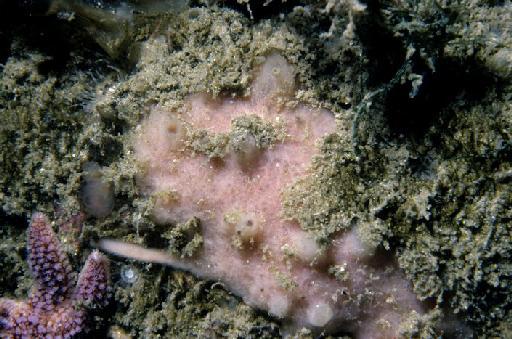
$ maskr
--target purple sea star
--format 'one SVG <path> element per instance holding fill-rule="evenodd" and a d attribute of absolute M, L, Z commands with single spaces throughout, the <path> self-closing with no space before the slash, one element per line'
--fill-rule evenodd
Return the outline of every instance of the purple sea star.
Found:
<path fill-rule="evenodd" d="M 109 260 L 97 250 L 92 252 L 87 259 L 79 276 L 77 286 L 73 288 L 73 275 L 69 261 L 61 248 L 61 244 L 53 231 L 47 218 L 43 213 L 34 213 L 28 231 L 28 263 L 34 279 L 34 284 L 26 301 L 18 301 L 0 297 L 0 338 L 69 338 L 84 331 L 88 313 L 91 308 L 106 306 L 109 287 Z"/>

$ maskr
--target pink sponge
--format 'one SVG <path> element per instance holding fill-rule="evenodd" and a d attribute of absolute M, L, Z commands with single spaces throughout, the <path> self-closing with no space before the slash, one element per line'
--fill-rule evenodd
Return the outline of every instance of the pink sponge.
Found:
<path fill-rule="evenodd" d="M 246 99 L 213 99 L 203 95 L 191 96 L 181 112 L 172 112 L 156 107 L 138 128 L 133 141 L 136 158 L 141 168 L 139 181 L 142 192 L 155 201 L 153 216 L 158 223 L 182 223 L 193 217 L 199 218 L 202 244 L 192 257 L 177 258 L 109 242 L 104 243 L 104 249 L 124 255 L 163 262 L 188 270 L 202 277 L 221 281 L 250 305 L 267 311 L 294 329 L 304 326 L 319 331 L 350 331 L 360 338 L 391 337 L 396 336 L 398 326 L 411 312 L 422 313 L 422 306 L 416 299 L 409 285 L 390 258 L 373 256 L 362 244 L 355 229 L 341 234 L 327 247 L 321 247 L 310 234 L 301 229 L 297 222 L 283 217 L 281 194 L 285 188 L 307 174 L 311 162 L 323 137 L 336 131 L 336 122 L 332 113 L 326 110 L 308 107 L 294 100 L 295 85 L 293 67 L 281 56 L 273 54 L 259 68 L 251 89 L 251 96 Z"/>

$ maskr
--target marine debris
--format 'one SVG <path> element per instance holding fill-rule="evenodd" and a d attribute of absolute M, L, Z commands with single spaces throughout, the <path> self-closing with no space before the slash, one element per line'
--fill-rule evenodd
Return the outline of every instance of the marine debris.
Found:
<path fill-rule="evenodd" d="M 92 309 L 106 306 L 108 301 L 109 285 L 109 260 L 97 250 L 92 252 L 87 259 L 79 276 L 77 284 L 73 287 L 74 280 L 70 262 L 64 253 L 58 240 L 46 216 L 41 213 L 34 213 L 31 222 L 28 232 L 28 263 L 34 279 L 34 283 L 27 300 L 21 301 L 4 298 L 0 298 L 0 337 L 5 338 L 38 338 L 45 337 L 58 338 L 68 338 L 83 332 L 88 328 L 86 324 L 89 313 Z"/>

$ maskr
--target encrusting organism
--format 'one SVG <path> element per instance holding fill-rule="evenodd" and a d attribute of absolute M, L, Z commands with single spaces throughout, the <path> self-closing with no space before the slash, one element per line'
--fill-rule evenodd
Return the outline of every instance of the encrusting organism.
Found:
<path fill-rule="evenodd" d="M 132 141 L 135 159 L 140 170 L 137 180 L 140 190 L 153 203 L 152 218 L 161 227 L 169 227 L 162 237 L 169 239 L 168 250 L 162 251 L 111 239 L 102 239 L 98 246 L 105 251 L 131 259 L 164 264 L 191 272 L 198 277 L 221 282 L 228 290 L 241 297 L 247 305 L 265 311 L 283 323 L 282 334 L 291 336 L 305 327 L 314 333 L 350 333 L 356 338 L 391 338 L 403 333 L 402 324 L 410 323 L 409 319 L 421 317 L 428 312 L 428 306 L 416 298 L 411 286 L 395 263 L 392 253 L 380 251 L 365 242 L 361 234 L 365 230 L 349 223 L 342 229 L 343 219 L 339 218 L 339 232 L 323 243 L 302 226 L 286 203 L 291 197 L 290 188 L 312 175 L 312 164 L 320 146 L 336 135 L 336 121 L 334 113 L 298 102 L 294 95 L 296 89 L 294 67 L 280 54 L 270 54 L 256 70 L 249 98 L 212 98 L 205 94 L 192 94 L 180 112 L 156 106 L 135 130 Z"/>
<path fill-rule="evenodd" d="M 27 300 L 19 301 L 0 297 L 0 338 L 40 338 L 44 337 L 59 338 L 70 338 L 86 330 L 86 323 L 89 311 L 92 309 L 105 306 L 108 301 L 109 287 L 109 260 L 97 250 L 92 252 L 87 259 L 79 276 L 77 284 L 73 286 L 74 279 L 72 269 L 68 259 L 61 247 L 60 243 L 52 229 L 47 217 L 41 213 L 34 213 L 28 231 L 28 263 L 34 279 L 34 283 Z"/>

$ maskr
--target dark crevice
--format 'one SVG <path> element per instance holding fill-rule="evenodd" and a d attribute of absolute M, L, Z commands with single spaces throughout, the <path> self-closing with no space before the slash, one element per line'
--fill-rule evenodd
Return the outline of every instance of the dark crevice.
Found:
<path fill-rule="evenodd" d="M 298 0 L 274 0 L 270 1 L 254 0 L 249 0 L 248 3 L 241 3 L 235 0 L 224 0 L 219 2 L 219 4 L 237 11 L 244 14 L 247 17 L 256 21 L 273 17 L 282 14 L 286 15 L 292 11 L 294 7 L 304 4 L 303 2 Z"/>
<path fill-rule="evenodd" d="M 473 62 L 462 64 L 457 60 L 444 59 L 438 62 L 435 72 L 419 62 L 415 63 L 412 72 L 421 77 L 420 83 L 416 91 L 411 80 L 398 84 L 389 90 L 385 103 L 386 110 L 385 115 L 392 132 L 409 136 L 422 136 L 437 119 L 441 111 L 458 98 L 463 98 L 467 102 L 476 102 L 484 98 L 488 90 L 494 88 L 494 78 L 486 69 Z"/>
<path fill-rule="evenodd" d="M 28 227 L 28 220 L 26 216 L 14 214 L 8 214 L 0 208 L 0 226 L 15 226 L 12 228 L 16 230 L 20 230 L 24 229 Z"/>
<path fill-rule="evenodd" d="M 369 76 L 367 84 L 371 89 L 391 80 L 403 64 L 405 59 L 406 52 L 400 40 L 396 38 L 385 24 L 381 14 L 381 10 L 376 1 L 369 1 L 367 5 L 367 14 L 355 17 L 356 34 L 361 41 L 365 54 L 370 62 L 366 65 Z"/>

